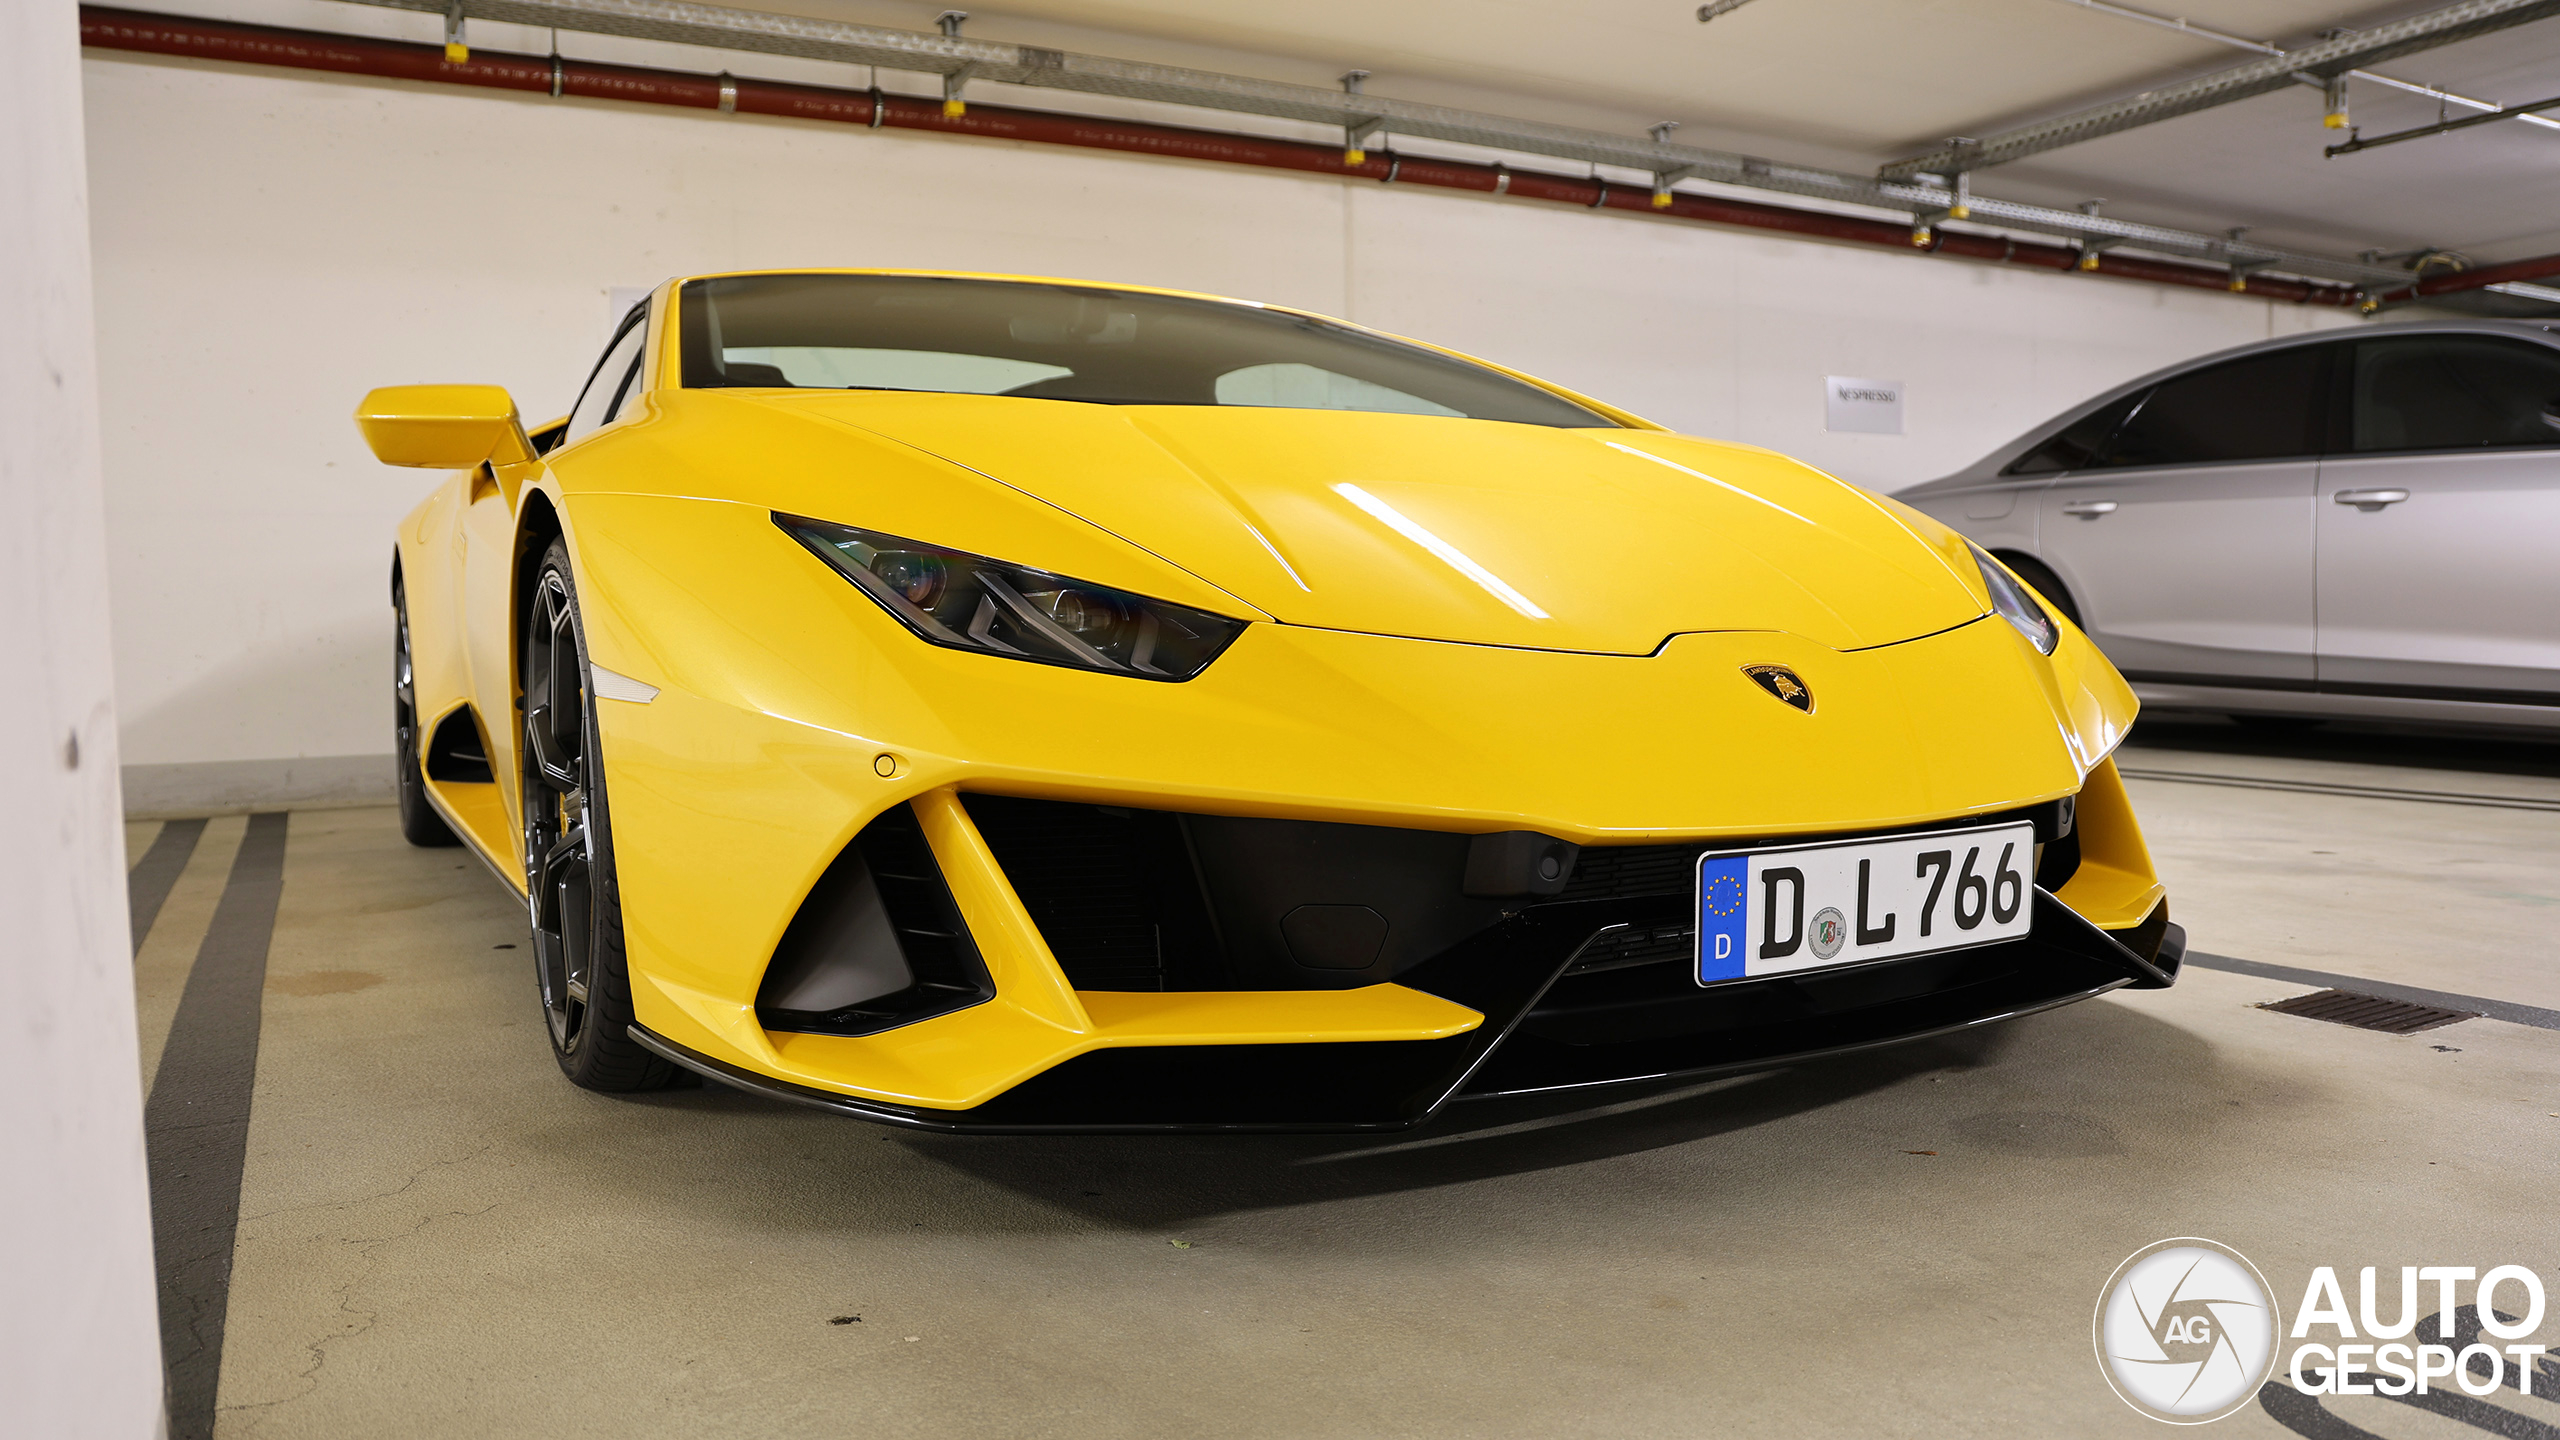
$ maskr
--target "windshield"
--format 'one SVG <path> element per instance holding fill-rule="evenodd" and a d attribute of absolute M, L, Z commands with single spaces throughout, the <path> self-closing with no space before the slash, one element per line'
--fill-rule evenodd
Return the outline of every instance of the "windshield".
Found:
<path fill-rule="evenodd" d="M 1110 404 L 1247 406 L 1404 413 L 1570 427 L 1611 427 L 1614 422 L 1563 397 L 1485 367 L 1341 325 L 1249 305 L 1056 284 L 910 276 L 790 274 L 688 281 L 681 289 L 682 383 L 686 388 L 775 387 L 965 393 Z"/>

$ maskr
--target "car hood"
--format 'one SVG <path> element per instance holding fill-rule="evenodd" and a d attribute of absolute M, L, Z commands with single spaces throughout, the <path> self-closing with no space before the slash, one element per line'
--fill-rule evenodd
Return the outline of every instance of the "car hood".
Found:
<path fill-rule="evenodd" d="M 1683 631 L 1784 630 L 1845 651 L 1943 631 L 1984 613 L 1945 551 L 1922 539 L 1898 508 L 1772 452 L 1637 429 L 1566 429 L 1429 416 L 1233 407 L 1115 406 L 999 397 L 828 392 L 755 396 L 759 403 L 890 439 L 978 473 L 1109 531 L 1287 624 L 1424 639 L 1599 653 L 1649 654 Z M 967 548 L 967 535 L 912 537 Z M 1038 566 L 1035 554 L 997 557 Z"/>

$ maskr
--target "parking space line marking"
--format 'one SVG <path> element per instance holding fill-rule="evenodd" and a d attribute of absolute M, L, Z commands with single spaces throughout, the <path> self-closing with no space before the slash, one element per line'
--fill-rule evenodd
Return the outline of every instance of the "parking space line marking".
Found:
<path fill-rule="evenodd" d="M 167 1372 L 168 1435 L 174 1440 L 206 1440 L 212 1433 L 260 1027 L 262 990 L 283 879 L 287 815 L 271 811 L 252 815 L 189 976 L 146 1105 L 146 1140 L 157 1260 L 163 1354 Z"/>
<path fill-rule="evenodd" d="M 168 820 L 128 876 L 132 951 L 137 957 L 159 913 L 191 857 L 207 823 L 203 818 Z"/>
<path fill-rule="evenodd" d="M 2560 798 L 2488 795 L 2471 792 L 2432 791 L 2262 777 L 2229 776 L 2209 773 L 2118 767 L 2123 778 L 2305 793 L 2329 794 L 2357 798 L 2380 798 L 2487 808 L 2504 808 L 2545 812 L 2560 812 Z"/>
<path fill-rule="evenodd" d="M 2477 807 L 2560 812 L 2560 798 L 2485 795 L 2473 792 L 2432 791 L 2262 777 L 2229 776 L 2209 773 L 2118 767 L 2123 778 L 2270 790 L 2338 795 L 2356 798 L 2380 798 Z"/>
<path fill-rule="evenodd" d="M 2542 1029 L 2560 1031 L 2560 1011 L 2500 1000 L 2450 993 L 2363 978 L 2190 951 L 2184 957 L 2185 965 L 2322 988 L 2344 989 L 2379 997 L 2450 1009 L 2473 1011 L 2483 1016 Z"/>

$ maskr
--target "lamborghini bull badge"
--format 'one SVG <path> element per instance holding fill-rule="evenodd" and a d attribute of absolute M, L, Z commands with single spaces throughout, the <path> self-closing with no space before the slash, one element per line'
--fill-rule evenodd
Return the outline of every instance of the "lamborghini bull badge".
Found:
<path fill-rule="evenodd" d="M 1796 673 L 1783 665 L 1759 664 L 1743 667 L 1744 673 L 1775 698 L 1805 713 L 1812 713 L 1814 705 L 1810 690 Z"/>

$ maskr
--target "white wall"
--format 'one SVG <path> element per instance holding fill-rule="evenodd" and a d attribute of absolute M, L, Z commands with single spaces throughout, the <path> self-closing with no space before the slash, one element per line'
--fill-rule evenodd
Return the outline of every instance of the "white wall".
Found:
<path fill-rule="evenodd" d="M 681 272 L 756 265 L 905 265 L 1038 273 L 1189 287 L 1301 305 L 1468 349 L 1606 398 L 1677 428 L 1784 449 L 1859 482 L 1890 490 L 1950 470 L 2093 390 L 2178 358 L 2346 316 L 2203 292 L 1986 266 L 1519 201 L 1066 149 L 94 54 L 87 75 L 118 664 L 127 751 L 145 807 L 375 791 L 386 751 L 390 528 L 431 480 L 373 465 L 347 417 L 372 384 L 449 379 L 506 383 L 531 417 L 563 410 L 599 339 L 607 290 Z M 1824 374 L 1906 379 L 1906 436 L 1828 435 L 1821 430 Z"/>
<path fill-rule="evenodd" d="M 0 5 L 0 283 L 0 617 L 0 875 L 0 1238 L 0 1429 L 14 1435 L 146 1439 L 162 1428 L 160 1354 L 118 788 L 81 135 L 77 34 L 71 5 Z"/>

